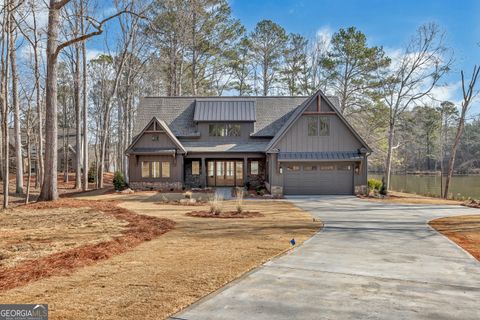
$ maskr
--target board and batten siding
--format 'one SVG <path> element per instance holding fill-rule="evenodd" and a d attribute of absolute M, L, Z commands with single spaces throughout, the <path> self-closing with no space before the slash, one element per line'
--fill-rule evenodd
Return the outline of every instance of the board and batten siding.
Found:
<path fill-rule="evenodd" d="M 174 148 L 176 149 L 177 147 L 173 141 L 168 137 L 166 133 L 161 133 L 157 132 L 153 133 L 145 132 L 143 134 L 135 144 L 135 148 Z M 154 140 L 153 137 L 158 137 L 158 140 Z"/>
<path fill-rule="evenodd" d="M 328 117 L 330 122 L 330 131 L 328 136 L 308 136 L 308 118 L 311 115 L 302 115 L 290 128 L 275 146 L 277 148 L 282 152 L 319 152 L 342 151 L 355 151 L 362 147 L 362 145 L 356 138 L 342 121 L 335 115 L 322 115 L 322 117 Z"/>

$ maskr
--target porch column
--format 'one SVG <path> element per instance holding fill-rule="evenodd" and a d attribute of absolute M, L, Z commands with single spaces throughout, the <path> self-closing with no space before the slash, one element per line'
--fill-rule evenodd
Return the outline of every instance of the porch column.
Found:
<path fill-rule="evenodd" d="M 248 162 L 247 161 L 247 157 L 244 157 L 243 162 L 243 180 L 244 186 L 247 182 L 247 172 L 248 168 L 247 166 Z"/>
<path fill-rule="evenodd" d="M 202 157 L 201 160 L 201 180 L 200 178 L 201 183 L 205 189 L 207 186 L 207 171 L 206 162 L 204 157 Z"/>

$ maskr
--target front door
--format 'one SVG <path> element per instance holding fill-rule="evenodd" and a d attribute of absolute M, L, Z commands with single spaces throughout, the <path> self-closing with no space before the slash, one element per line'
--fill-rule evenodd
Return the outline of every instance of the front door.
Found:
<path fill-rule="evenodd" d="M 243 185 L 243 161 L 223 160 L 213 160 L 208 162 L 208 186 L 239 186 Z"/>

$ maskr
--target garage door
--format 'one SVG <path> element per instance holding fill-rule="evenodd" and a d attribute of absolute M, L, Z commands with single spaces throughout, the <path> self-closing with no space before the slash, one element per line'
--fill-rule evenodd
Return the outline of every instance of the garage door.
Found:
<path fill-rule="evenodd" d="M 283 163 L 284 185 L 284 193 L 289 195 L 314 194 L 334 194 L 345 195 L 353 194 L 353 163 L 326 163 L 322 162 L 316 163 L 292 163 Z"/>

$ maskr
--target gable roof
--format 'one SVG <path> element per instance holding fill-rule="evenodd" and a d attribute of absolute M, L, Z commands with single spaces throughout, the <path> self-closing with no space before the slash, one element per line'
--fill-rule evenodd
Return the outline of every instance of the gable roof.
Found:
<path fill-rule="evenodd" d="M 319 96 L 325 100 L 329 106 L 357 139 L 368 152 L 372 152 L 372 150 L 356 131 L 348 122 L 343 115 L 339 112 L 337 107 L 331 102 L 327 96 L 325 96 L 321 90 L 319 90 L 303 102 L 301 106 L 294 110 L 293 114 L 288 119 L 276 134 L 270 142 L 265 150 L 267 152 L 271 150 L 283 136 L 287 133 L 288 129 L 292 126 L 308 107 L 313 100 L 318 96 Z"/>
<path fill-rule="evenodd" d="M 181 152 L 186 154 L 187 152 L 183 145 L 181 143 L 173 133 L 168 126 L 164 121 L 158 119 L 154 116 L 147 124 L 139 134 L 135 137 L 130 145 L 125 152 L 127 154 L 131 153 L 135 151 L 133 147 L 152 124 L 155 123 L 161 127 L 161 128 L 180 150 Z"/>
<path fill-rule="evenodd" d="M 197 122 L 208 121 L 225 121 L 248 122 L 252 122 L 256 121 L 256 105 L 254 100 L 229 101 L 227 100 L 201 100 L 195 102 L 195 108 L 193 121 Z"/>

